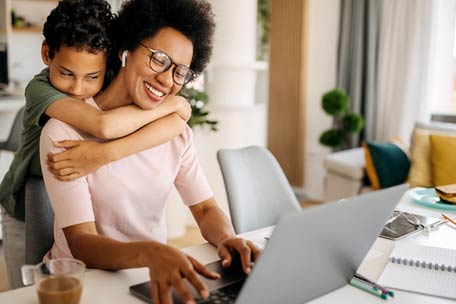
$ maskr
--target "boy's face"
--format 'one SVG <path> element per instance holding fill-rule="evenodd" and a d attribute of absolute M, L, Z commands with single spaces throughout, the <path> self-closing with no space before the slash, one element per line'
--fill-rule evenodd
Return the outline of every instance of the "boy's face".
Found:
<path fill-rule="evenodd" d="M 92 54 L 85 50 L 79 50 L 74 47 L 61 46 L 52 59 L 49 56 L 49 49 L 47 44 L 43 43 L 41 52 L 43 61 L 50 69 L 50 81 L 53 86 L 60 91 L 74 98 L 83 99 L 93 97 L 101 90 L 103 83 L 106 70 L 106 61 L 105 52 L 100 51 L 96 54 Z"/>

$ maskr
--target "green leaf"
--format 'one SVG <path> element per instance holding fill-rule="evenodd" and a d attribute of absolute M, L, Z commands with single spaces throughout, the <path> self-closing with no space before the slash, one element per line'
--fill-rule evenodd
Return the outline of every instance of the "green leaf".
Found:
<path fill-rule="evenodd" d="M 345 113 L 348 107 L 349 99 L 345 92 L 340 89 L 334 89 L 324 94 L 322 98 L 322 106 L 325 112 L 330 115 L 333 116 L 341 115 Z"/>
<path fill-rule="evenodd" d="M 344 133 L 339 130 L 334 129 L 330 129 L 325 131 L 320 135 L 319 142 L 323 145 L 334 148 L 338 148 L 343 146 L 345 145 L 344 138 Z"/>
<path fill-rule="evenodd" d="M 188 120 L 188 125 L 192 128 L 196 126 L 203 126 L 208 125 L 212 131 L 217 131 L 216 125 L 218 124 L 218 121 L 212 120 L 208 120 L 209 113 L 210 112 L 204 109 L 208 101 L 208 96 L 205 92 L 190 88 L 185 87 L 181 89 L 179 94 L 187 99 L 190 103 L 192 110 L 192 115 L 189 121 Z M 196 103 L 201 103 L 202 102 L 203 107 L 196 107 Z"/>
<path fill-rule="evenodd" d="M 364 126 L 364 120 L 360 114 L 354 113 L 347 113 L 342 119 L 342 125 L 344 130 L 349 133 L 354 133 L 358 132 L 362 130 Z"/>

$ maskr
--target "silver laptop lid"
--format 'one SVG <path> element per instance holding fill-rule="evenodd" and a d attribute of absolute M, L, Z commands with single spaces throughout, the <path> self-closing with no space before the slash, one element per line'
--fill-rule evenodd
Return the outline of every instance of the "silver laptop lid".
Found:
<path fill-rule="evenodd" d="M 408 188 L 405 184 L 384 190 L 370 193 L 350 198 L 339 203 L 335 202 L 312 208 L 306 209 L 299 213 L 285 216 L 276 226 L 272 236 L 254 268 L 245 283 L 236 301 L 239 304 L 264 303 L 304 303 L 341 287 L 349 282 L 379 234 L 401 198 Z"/>

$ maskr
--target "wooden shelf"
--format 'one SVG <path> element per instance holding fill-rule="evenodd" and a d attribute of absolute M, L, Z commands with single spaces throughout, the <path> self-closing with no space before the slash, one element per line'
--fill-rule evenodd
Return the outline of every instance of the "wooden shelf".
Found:
<path fill-rule="evenodd" d="M 57 3 L 60 1 L 58 0 L 12 0 L 12 2 L 37 2 L 35 3 L 42 2 L 52 2 Z"/>
<path fill-rule="evenodd" d="M 42 27 L 36 26 L 32 26 L 28 27 L 12 27 L 13 32 L 17 32 L 32 33 L 42 33 Z"/>

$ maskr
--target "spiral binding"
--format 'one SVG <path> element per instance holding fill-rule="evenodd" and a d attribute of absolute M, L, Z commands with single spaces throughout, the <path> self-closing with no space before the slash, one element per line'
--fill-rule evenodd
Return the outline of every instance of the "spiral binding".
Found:
<path fill-rule="evenodd" d="M 427 269 L 431 269 L 450 272 L 455 272 L 456 274 L 456 266 L 442 264 L 422 261 L 411 259 L 396 257 L 390 257 L 390 262 L 398 264 L 423 268 Z"/>

